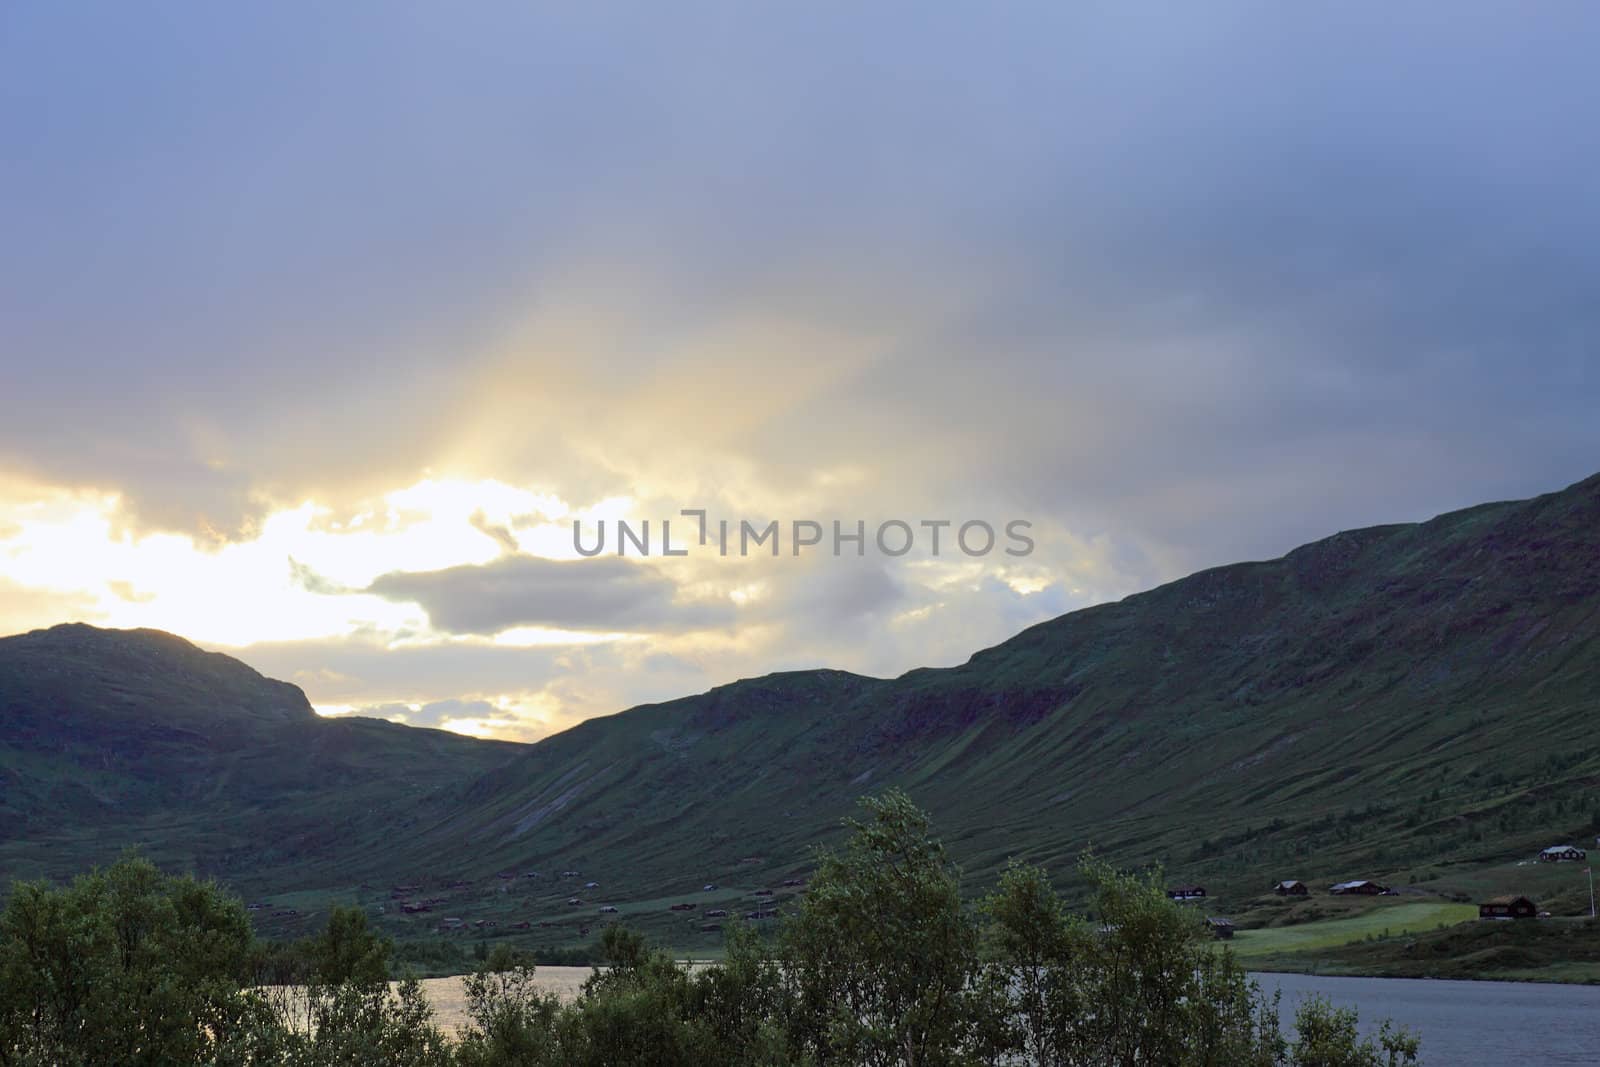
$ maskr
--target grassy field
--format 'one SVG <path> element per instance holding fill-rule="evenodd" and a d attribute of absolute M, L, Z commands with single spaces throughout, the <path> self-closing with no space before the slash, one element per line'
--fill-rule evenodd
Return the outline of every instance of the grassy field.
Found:
<path fill-rule="evenodd" d="M 1439 900 L 1380 906 L 1353 916 L 1283 927 L 1238 931 L 1230 943 L 1234 952 L 1247 963 L 1263 957 L 1305 953 L 1345 946 L 1371 938 L 1379 938 L 1434 930 L 1477 919 L 1477 907 Z"/>
<path fill-rule="evenodd" d="M 1379 929 L 1372 939 L 1318 947 L 1292 946 L 1242 957 L 1253 970 L 1294 971 L 1317 974 L 1580 983 L 1600 983 L 1600 923 L 1581 917 L 1500 922 L 1467 921 L 1435 929 L 1401 933 L 1391 928 L 1387 937 Z M 1274 935 L 1291 931 L 1259 931 Z"/>

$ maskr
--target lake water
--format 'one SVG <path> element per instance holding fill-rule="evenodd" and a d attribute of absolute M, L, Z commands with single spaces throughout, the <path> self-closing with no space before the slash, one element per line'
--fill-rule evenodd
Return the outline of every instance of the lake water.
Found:
<path fill-rule="evenodd" d="M 1560 1064 L 1600 1065 L 1600 986 L 1437 980 L 1362 978 L 1254 973 L 1265 993 L 1282 990 L 1282 1016 L 1287 1030 L 1299 1001 L 1309 994 L 1321 994 L 1337 1007 L 1355 1007 L 1360 1013 L 1363 1033 L 1372 1033 L 1385 1016 L 1421 1035 L 1423 1062 L 1431 1067 L 1491 1067 Z"/>

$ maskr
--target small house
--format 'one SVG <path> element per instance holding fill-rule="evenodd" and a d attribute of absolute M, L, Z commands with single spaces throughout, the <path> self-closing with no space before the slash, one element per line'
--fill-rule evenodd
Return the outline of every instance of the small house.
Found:
<path fill-rule="evenodd" d="M 1235 927 L 1233 922 L 1227 918 L 1217 917 L 1206 917 L 1206 924 L 1215 938 L 1220 940 L 1229 939 L 1233 937 Z"/>
<path fill-rule="evenodd" d="M 1586 851 L 1571 845 L 1559 845 L 1545 848 L 1539 853 L 1538 860 L 1542 862 L 1583 862 L 1586 858 Z"/>
<path fill-rule="evenodd" d="M 1188 886 L 1180 886 L 1168 889 L 1167 894 L 1168 898 L 1177 901 L 1187 901 L 1205 899 L 1207 895 L 1204 886 L 1192 885 Z"/>
<path fill-rule="evenodd" d="M 1353 880 L 1336 884 L 1330 888 L 1330 892 L 1335 895 L 1381 895 L 1387 893 L 1388 889 L 1380 884 L 1369 880 Z"/>
<path fill-rule="evenodd" d="M 599 907 L 599 912 L 605 914 L 616 914 L 620 910 L 615 906 L 608 905 Z"/>
<path fill-rule="evenodd" d="M 1300 880 L 1289 879 L 1280 881 L 1274 886 L 1274 892 L 1280 896 L 1309 896 L 1309 888 Z"/>
<path fill-rule="evenodd" d="M 704 913 L 705 917 L 710 918 L 723 918 L 727 917 L 729 913 L 726 909 L 711 909 Z"/>
<path fill-rule="evenodd" d="M 1535 918 L 1538 914 L 1537 907 L 1529 897 L 1518 895 L 1504 895 L 1488 899 L 1479 905 L 1480 919 L 1502 919 Z"/>

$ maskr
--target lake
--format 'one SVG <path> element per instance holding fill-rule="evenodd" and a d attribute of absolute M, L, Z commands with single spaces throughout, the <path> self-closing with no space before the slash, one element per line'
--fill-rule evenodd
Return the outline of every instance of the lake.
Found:
<path fill-rule="evenodd" d="M 1266 994 L 1282 990 L 1282 1015 L 1287 1030 L 1299 1001 L 1311 993 L 1321 994 L 1337 1007 L 1355 1007 L 1360 1013 L 1363 1033 L 1373 1033 L 1385 1016 L 1421 1035 L 1423 1062 L 1434 1067 L 1569 1064 L 1600 1064 L 1600 986 L 1441 980 L 1310 976 L 1298 974 L 1253 973 Z"/>

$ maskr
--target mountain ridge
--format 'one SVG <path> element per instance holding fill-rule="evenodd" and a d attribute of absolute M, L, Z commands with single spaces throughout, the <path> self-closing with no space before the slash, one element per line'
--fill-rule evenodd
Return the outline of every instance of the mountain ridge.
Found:
<path fill-rule="evenodd" d="M 1546 840 L 1600 830 L 1585 805 L 1600 777 L 1600 746 L 1589 727 L 1600 708 L 1600 474 L 1553 494 L 1462 509 L 1423 521 L 1346 530 L 1271 559 L 1227 565 L 1036 624 L 950 668 L 918 668 L 887 680 L 831 669 L 779 672 L 592 719 L 530 745 L 484 750 L 485 741 L 429 739 L 392 723 L 324 720 L 331 749 L 383 744 L 390 765 L 335 750 L 321 759 L 354 792 L 335 804 L 305 775 L 289 777 L 287 797 L 254 796 L 259 811 L 306 806 L 270 845 L 251 841 L 252 812 L 233 813 L 184 854 L 208 870 L 268 888 L 483 879 L 503 870 L 580 867 L 635 898 L 674 893 L 704 881 L 775 880 L 802 870 L 809 847 L 829 840 L 859 794 L 898 784 L 934 814 L 959 858 L 981 879 L 1011 858 L 1030 859 L 1069 881 L 1076 855 L 1091 844 L 1122 864 L 1158 863 L 1228 889 L 1289 876 L 1434 877 L 1473 870 Z M 0 641 L 0 710 L 8 705 L 8 638 Z M 0 821 L 0 857 L 29 851 Z M 0 771 L 15 773 L 16 745 L 0 750 Z"/>

